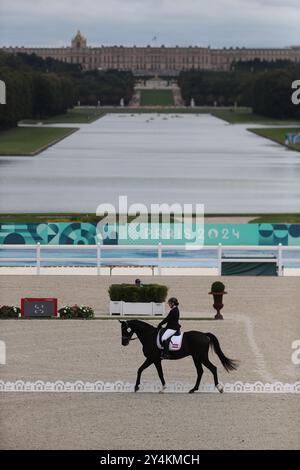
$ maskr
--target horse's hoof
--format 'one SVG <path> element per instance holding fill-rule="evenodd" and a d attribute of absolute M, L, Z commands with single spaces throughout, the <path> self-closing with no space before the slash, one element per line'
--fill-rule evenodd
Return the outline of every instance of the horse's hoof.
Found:
<path fill-rule="evenodd" d="M 216 387 L 219 392 L 222 393 L 224 392 L 224 388 L 222 384 L 217 384 L 217 386 Z"/>
<path fill-rule="evenodd" d="M 163 394 L 166 388 L 166 386 L 163 386 L 161 390 L 158 392 L 162 394 L 162 392 Z"/>
<path fill-rule="evenodd" d="M 134 392 L 136 392 L 140 389 L 138 388 L 140 387 L 136 386 L 135 385 Z"/>
<path fill-rule="evenodd" d="M 196 391 L 193 389 L 192 389 L 187 393 L 192 394 Z"/>

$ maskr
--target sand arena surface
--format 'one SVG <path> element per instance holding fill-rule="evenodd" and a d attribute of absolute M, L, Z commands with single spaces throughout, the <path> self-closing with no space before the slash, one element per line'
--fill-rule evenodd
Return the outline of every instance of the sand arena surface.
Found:
<path fill-rule="evenodd" d="M 193 396 L 186 394 L 122 393 L 84 394 L 1 393 L 0 418 L 0 448 L 39 448 L 154 449 L 288 448 L 300 448 L 300 430 L 299 395 L 278 394 L 252 395 L 199 393 Z M 216 334 L 225 354 L 241 361 L 239 369 L 228 375 L 214 353 L 210 356 L 213 363 L 217 365 L 220 382 L 269 382 L 278 381 L 292 383 L 299 381 L 300 367 L 292 364 L 292 342 L 300 337 L 300 325 L 298 308 L 300 299 L 299 278 L 223 278 L 228 294 L 225 299 L 224 321 L 198 320 L 202 316 L 213 316 L 211 296 L 206 295 L 214 278 L 164 278 L 162 282 L 170 286 L 170 296 L 175 294 L 180 298 L 183 315 L 181 323 L 184 330 L 195 329 Z M 134 341 L 127 347 L 121 347 L 119 323 L 115 320 L 76 321 L 34 320 L 19 321 L 7 320 L 0 323 L 0 339 L 7 343 L 7 364 L 1 367 L 1 380 L 8 381 L 22 380 L 69 381 L 109 381 L 122 380 L 134 383 L 137 369 L 144 359 L 139 341 Z M 20 296 L 58 296 L 61 303 L 75 302 L 97 306 L 99 313 L 107 311 L 107 287 L 113 279 L 107 278 L 51 277 L 0 278 L 1 304 L 17 303 Z M 178 381 L 195 383 L 196 373 L 191 357 L 177 361 L 163 361 L 166 383 Z M 142 382 L 158 382 L 156 369 L 152 366 L 142 374 Z M 202 383 L 213 383 L 213 377 L 205 368 Z M 145 278 L 142 282 L 149 282 L 151 278 Z M 187 315 L 194 320 L 184 320 Z"/>

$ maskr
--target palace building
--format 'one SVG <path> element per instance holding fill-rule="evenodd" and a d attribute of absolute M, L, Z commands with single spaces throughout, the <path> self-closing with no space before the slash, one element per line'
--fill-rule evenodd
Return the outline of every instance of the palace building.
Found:
<path fill-rule="evenodd" d="M 149 46 L 144 47 L 136 46 L 102 46 L 96 47 L 88 46 L 86 38 L 78 31 L 72 40 L 70 46 L 62 47 L 1 47 L 3 51 L 14 53 L 34 53 L 43 58 L 49 57 L 72 64 L 80 63 L 84 70 L 91 70 L 95 69 L 104 70 L 110 69 L 129 70 L 138 75 L 148 74 L 171 75 L 177 75 L 180 71 L 193 69 L 200 70 L 228 71 L 234 61 L 245 61 L 257 59 L 269 61 L 282 60 L 289 60 L 296 63 L 300 63 L 300 46 L 293 46 L 282 48 L 217 48 L 194 46 L 185 47 Z"/>

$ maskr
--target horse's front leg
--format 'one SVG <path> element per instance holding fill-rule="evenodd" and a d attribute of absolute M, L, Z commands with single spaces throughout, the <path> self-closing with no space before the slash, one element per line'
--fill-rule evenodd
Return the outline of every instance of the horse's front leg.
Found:
<path fill-rule="evenodd" d="M 166 385 L 163 373 L 161 362 L 161 360 L 159 360 L 154 363 L 158 373 L 160 379 L 162 384 L 162 391 L 161 389 L 160 393 L 163 393 L 166 387 Z"/>
<path fill-rule="evenodd" d="M 139 389 L 140 381 L 142 372 L 153 363 L 153 360 L 150 360 L 148 357 L 142 365 L 141 365 L 139 369 L 138 369 L 136 382 L 134 390 L 136 393 Z"/>

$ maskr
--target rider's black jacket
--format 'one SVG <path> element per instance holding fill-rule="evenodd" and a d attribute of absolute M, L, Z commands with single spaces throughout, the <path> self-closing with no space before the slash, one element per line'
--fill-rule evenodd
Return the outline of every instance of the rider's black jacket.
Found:
<path fill-rule="evenodd" d="M 176 306 L 172 308 L 167 316 L 158 324 L 158 328 L 159 328 L 166 323 L 166 328 L 175 330 L 179 330 L 181 326 L 179 323 L 179 310 L 177 306 Z"/>

